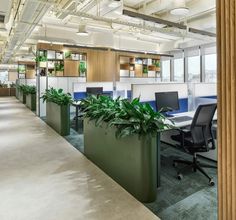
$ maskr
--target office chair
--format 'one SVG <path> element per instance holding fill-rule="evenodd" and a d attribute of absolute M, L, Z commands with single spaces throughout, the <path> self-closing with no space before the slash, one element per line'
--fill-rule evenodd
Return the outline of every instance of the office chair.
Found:
<path fill-rule="evenodd" d="M 207 164 L 200 163 L 197 159 L 197 153 L 202 152 L 207 152 L 215 149 L 215 145 L 214 138 L 212 130 L 212 120 L 216 110 L 217 106 L 216 104 L 206 104 L 202 105 L 199 105 L 195 113 L 192 123 L 189 128 L 184 129 L 180 129 L 180 134 L 171 136 L 172 139 L 179 142 L 185 151 L 193 156 L 193 161 L 177 160 L 173 161 L 173 165 L 176 167 L 178 163 L 184 164 L 188 165 L 181 170 L 191 166 L 194 172 L 199 171 L 209 179 L 209 185 L 214 187 L 214 182 L 212 178 L 208 175 L 202 167 L 209 168 L 217 168 L 216 166 L 212 166 Z M 178 178 L 180 181 L 183 177 L 180 169 L 178 172 Z M 211 143 L 211 148 L 209 147 L 209 143 Z"/>

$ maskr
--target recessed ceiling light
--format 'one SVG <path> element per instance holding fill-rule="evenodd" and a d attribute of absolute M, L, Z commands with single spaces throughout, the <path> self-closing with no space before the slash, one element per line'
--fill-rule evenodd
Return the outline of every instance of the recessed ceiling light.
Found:
<path fill-rule="evenodd" d="M 170 11 L 170 12 L 172 15 L 181 16 L 186 16 L 189 12 L 189 8 L 185 7 L 177 7 L 179 8 L 175 8 Z"/>

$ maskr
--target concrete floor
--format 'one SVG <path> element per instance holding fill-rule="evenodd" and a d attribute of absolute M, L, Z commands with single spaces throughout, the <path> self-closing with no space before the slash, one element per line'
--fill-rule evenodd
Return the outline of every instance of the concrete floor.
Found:
<path fill-rule="evenodd" d="M 134 198 L 74 148 L 63 138 L 56 133 L 22 104 L 18 102 L 15 98 L 0 98 L 0 206 L 0 220 L 93 220 L 116 220 L 120 219 L 129 220 L 154 220 L 158 219 L 155 215 Z"/>

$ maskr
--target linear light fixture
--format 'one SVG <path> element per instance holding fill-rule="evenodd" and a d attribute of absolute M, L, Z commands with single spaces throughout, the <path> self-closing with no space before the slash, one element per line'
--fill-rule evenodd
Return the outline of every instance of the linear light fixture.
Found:
<path fill-rule="evenodd" d="M 173 27 L 185 30 L 189 29 L 188 30 L 189 32 L 197 34 L 204 35 L 212 37 L 216 37 L 216 34 L 211 32 L 206 31 L 192 28 L 189 28 L 185 25 L 184 25 L 177 23 L 166 20 L 151 16 L 139 13 L 124 9 L 122 14 L 128 16 L 133 17 L 147 21 L 160 24 L 165 25 L 169 27 Z"/>

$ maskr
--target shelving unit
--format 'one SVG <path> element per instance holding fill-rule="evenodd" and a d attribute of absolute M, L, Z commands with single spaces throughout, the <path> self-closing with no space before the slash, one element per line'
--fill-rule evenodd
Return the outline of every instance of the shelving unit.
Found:
<path fill-rule="evenodd" d="M 62 52 L 64 51 L 52 50 L 38 50 L 37 53 L 37 71 L 40 76 L 62 77 L 86 77 L 87 69 L 87 57 L 86 53 L 78 53 L 70 51 Z"/>
<path fill-rule="evenodd" d="M 35 62 L 27 61 L 19 61 L 18 64 L 18 78 L 21 79 L 34 79 L 36 75 L 35 68 Z"/>
<path fill-rule="evenodd" d="M 160 59 L 156 58 L 150 58 L 136 57 L 124 56 L 120 56 L 120 77 L 133 77 L 144 78 L 151 77 L 156 78 L 160 77 Z"/>

